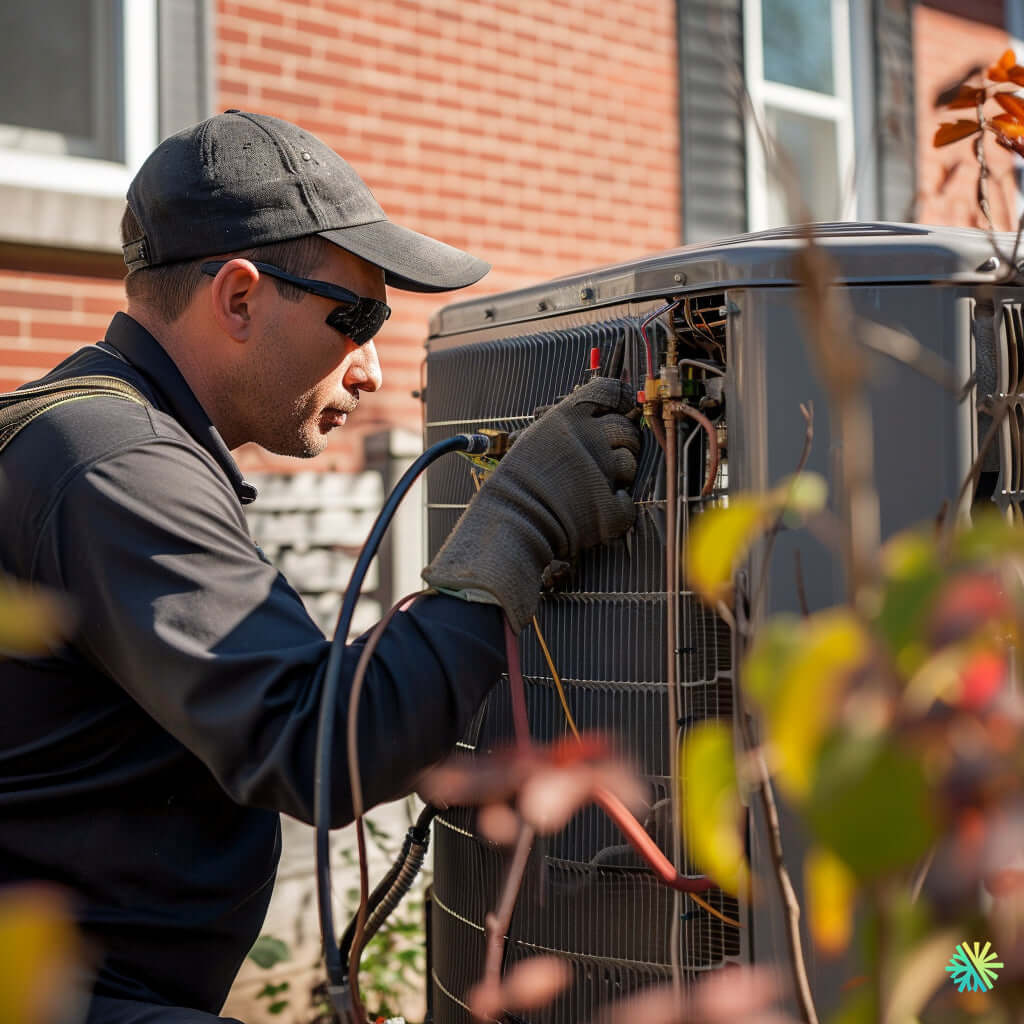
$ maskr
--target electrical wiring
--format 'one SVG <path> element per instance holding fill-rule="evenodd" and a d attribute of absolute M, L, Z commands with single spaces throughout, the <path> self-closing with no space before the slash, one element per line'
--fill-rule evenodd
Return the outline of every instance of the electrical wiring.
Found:
<path fill-rule="evenodd" d="M 486 453 L 490 443 L 486 436 L 462 434 L 439 442 L 420 455 L 403 475 L 384 504 L 358 557 L 345 593 L 323 677 L 315 756 L 314 793 L 314 820 L 316 832 L 317 890 L 320 925 L 324 944 L 324 957 L 329 981 L 328 990 L 333 1001 L 345 988 L 340 952 L 337 944 L 331 895 L 329 828 L 331 809 L 331 771 L 338 690 L 345 647 L 355 608 L 367 571 L 398 506 L 415 480 L 436 459 L 451 451 L 466 451 L 476 455 Z"/>
<path fill-rule="evenodd" d="M 678 306 L 682 300 L 677 299 L 670 301 L 647 316 L 641 323 L 640 331 L 645 345 L 647 368 L 647 377 L 654 378 L 654 366 L 652 348 L 647 331 L 648 324 Z"/>
<path fill-rule="evenodd" d="M 687 358 L 679 360 L 679 365 L 697 368 L 701 369 L 720 377 L 725 377 L 726 373 L 723 369 L 711 362 L 694 359 Z"/>
<path fill-rule="evenodd" d="M 550 671 L 568 724 L 577 741 L 582 743 L 581 737 L 568 704 L 566 696 L 562 682 L 544 638 L 537 617 L 533 616 L 532 622 L 535 633 Z"/>

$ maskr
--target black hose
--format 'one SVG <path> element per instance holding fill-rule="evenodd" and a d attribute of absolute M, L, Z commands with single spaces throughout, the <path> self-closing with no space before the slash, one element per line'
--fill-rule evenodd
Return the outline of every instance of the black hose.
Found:
<path fill-rule="evenodd" d="M 317 889 L 320 922 L 329 986 L 343 986 L 345 977 L 335 935 L 334 917 L 331 903 L 331 873 L 329 853 L 329 825 L 331 814 L 331 763 L 333 751 L 337 696 L 345 647 L 354 611 L 367 571 L 398 506 L 415 480 L 437 458 L 454 450 L 481 455 L 488 450 L 489 440 L 483 434 L 456 436 L 437 443 L 420 455 L 398 481 L 377 517 L 357 560 L 345 593 L 326 666 L 321 697 L 315 760 L 314 797 L 314 815 L 316 835 Z"/>
<path fill-rule="evenodd" d="M 409 828 L 398 857 L 386 875 L 375 888 L 368 901 L 368 917 L 356 959 L 357 964 L 365 947 L 408 892 L 422 867 L 429 844 L 431 823 L 437 812 L 437 808 L 427 805 L 420 814 L 415 824 Z M 357 919 L 353 917 L 339 943 L 340 956 L 343 964 L 349 963 L 352 942 L 355 934 Z"/>

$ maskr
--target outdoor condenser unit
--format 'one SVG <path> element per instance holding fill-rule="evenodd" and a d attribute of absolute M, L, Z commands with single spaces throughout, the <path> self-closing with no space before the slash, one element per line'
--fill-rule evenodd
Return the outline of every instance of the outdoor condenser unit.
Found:
<path fill-rule="evenodd" d="M 666 460 L 651 430 L 646 430 L 634 494 L 640 513 L 630 537 L 581 558 L 572 575 L 544 595 L 538 617 L 579 728 L 607 733 L 648 782 L 651 805 L 643 825 L 683 874 L 697 873 L 678 825 L 680 793 L 673 792 L 671 756 L 693 724 L 710 717 L 734 723 L 737 641 L 726 624 L 687 590 L 684 579 L 666 584 L 666 544 L 685 552 L 689 525 L 705 502 L 723 502 L 731 492 L 766 489 L 794 470 L 805 437 L 800 403 L 815 403 L 815 440 L 808 468 L 824 475 L 837 494 L 836 442 L 830 435 L 827 404 L 805 341 L 795 257 L 805 243 L 800 229 L 782 229 L 679 250 L 446 307 L 434 319 L 427 344 L 426 443 L 487 426 L 512 431 L 586 379 L 592 350 L 639 389 L 647 372 L 640 323 L 654 311 L 675 304 L 647 329 L 656 374 L 668 355 L 681 364 L 676 391 L 712 419 L 721 451 L 710 497 L 700 497 L 709 467 L 709 438 L 695 422 L 679 420 L 674 536 L 668 537 Z M 977 409 L 986 396 L 1024 392 L 1024 322 L 1017 270 L 1000 261 L 985 232 L 908 225 L 847 223 L 815 226 L 815 238 L 837 269 L 837 281 L 859 317 L 881 327 L 895 351 L 941 358 L 958 382 L 976 381 L 964 397 L 896 359 L 865 349 L 874 429 L 874 456 L 883 535 L 939 515 L 965 515 L 973 501 L 994 500 L 1012 516 L 1024 496 L 1024 394 L 999 426 L 976 484 L 956 507 L 957 495 L 991 421 Z M 729 926 L 659 883 L 600 810 L 592 806 L 578 813 L 563 832 L 536 844 L 507 937 L 505 967 L 545 952 L 561 955 L 572 969 L 573 985 L 550 1007 L 515 1018 L 539 1024 L 581 1024 L 596 1017 L 602 1004 L 677 976 L 684 986 L 731 963 L 783 960 L 787 949 L 760 821 L 751 808 L 748 846 L 761 897 L 754 902 L 711 890 L 709 902 L 744 927 Z M 465 994 L 484 972 L 486 916 L 497 904 L 507 853 L 476 834 L 474 810 L 454 808 L 436 818 L 428 1000 L 436 1024 L 470 1022 Z M 779 535 L 764 589 L 764 613 L 798 609 L 795 562 L 798 551 L 807 603 L 812 610 L 844 600 L 844 584 L 834 556 L 802 530 Z M 531 731 L 538 744 L 569 735 L 566 719 L 536 637 L 526 629 L 519 639 Z M 449 458 L 429 469 L 426 492 L 428 553 L 435 553 L 475 491 L 466 461 Z M 459 746 L 479 754 L 511 742 L 513 729 L 507 678 L 488 698 Z M 673 602 L 677 722 L 668 720 L 668 603 Z M 837 979 L 810 954 L 812 981 L 828 1001 Z M 755 558 L 740 579 L 740 603 L 762 571 Z M 1013 254 L 1013 237 L 995 237 L 1002 254 Z M 790 833 L 788 853 L 799 856 L 800 837 Z"/>

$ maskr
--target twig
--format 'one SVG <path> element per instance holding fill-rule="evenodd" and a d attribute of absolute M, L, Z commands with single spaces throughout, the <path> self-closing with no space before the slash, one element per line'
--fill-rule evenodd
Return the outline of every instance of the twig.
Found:
<path fill-rule="evenodd" d="M 485 920 L 487 948 L 484 977 L 484 984 L 497 990 L 501 983 L 501 970 L 505 946 L 504 941 L 510 926 L 511 920 L 535 837 L 535 830 L 524 822 L 520 826 L 514 853 L 505 882 L 497 910 L 486 915 Z"/>
<path fill-rule="evenodd" d="M 954 394 L 962 401 L 966 396 L 973 379 L 964 384 L 958 377 L 954 369 L 943 359 L 924 347 L 912 336 L 890 327 L 873 322 L 861 321 L 858 341 L 863 345 L 882 355 L 905 365 Z"/>
<path fill-rule="evenodd" d="M 745 749 L 751 754 L 756 776 L 756 787 L 768 830 L 770 854 L 779 893 L 785 912 L 785 924 L 790 953 L 789 958 L 794 988 L 802 1019 L 807 1024 L 817 1024 L 818 1018 L 808 978 L 800 931 L 800 905 L 785 862 L 779 817 L 769 772 L 760 747 L 755 740 L 742 686 L 737 686 L 736 691 L 738 706 L 736 712 Z M 718 605 L 719 614 L 728 613 L 728 608 L 720 601 Z"/>
<path fill-rule="evenodd" d="M 798 601 L 801 611 L 802 616 L 805 618 L 809 617 L 810 613 L 806 594 L 800 549 L 794 549 L 794 563 L 795 582 Z"/>
<path fill-rule="evenodd" d="M 988 180 L 989 174 L 986 156 L 984 150 L 984 131 L 979 131 L 975 137 L 973 145 L 975 157 L 979 168 L 979 173 L 976 191 L 978 205 L 986 220 L 989 232 L 994 234 L 995 228 L 993 223 L 988 195 Z M 977 105 L 977 114 L 979 125 L 984 123 L 983 107 L 985 98 L 980 96 Z"/>

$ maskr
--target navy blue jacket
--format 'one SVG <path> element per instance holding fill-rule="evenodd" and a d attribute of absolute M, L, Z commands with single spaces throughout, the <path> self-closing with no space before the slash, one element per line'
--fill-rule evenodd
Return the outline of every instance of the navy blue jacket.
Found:
<path fill-rule="evenodd" d="M 241 505 L 256 497 L 169 355 L 137 322 L 118 313 L 103 343 L 80 350 L 46 376 L 45 381 L 98 372 L 124 377 L 146 394 L 154 407 L 103 397 L 68 403 L 35 420 L 8 446 L 0 460 L 3 483 L 0 570 L 68 592 L 76 605 L 81 625 L 71 643 L 48 658 L 0 661 L 4 711 L 0 718 L 0 883 L 47 878 L 77 893 L 80 924 L 103 955 L 96 982 L 98 994 L 217 1011 L 262 922 L 274 880 L 280 841 L 278 811 L 312 822 L 315 732 L 329 644 L 285 579 L 263 558 L 248 533 Z M 451 749 L 505 665 L 499 609 L 432 595 L 394 619 L 372 661 L 359 710 L 361 770 L 368 805 L 408 792 L 417 773 Z M 343 744 L 348 685 L 362 646 L 357 640 L 346 651 L 333 778 L 333 825 L 351 820 L 350 796 Z"/>

